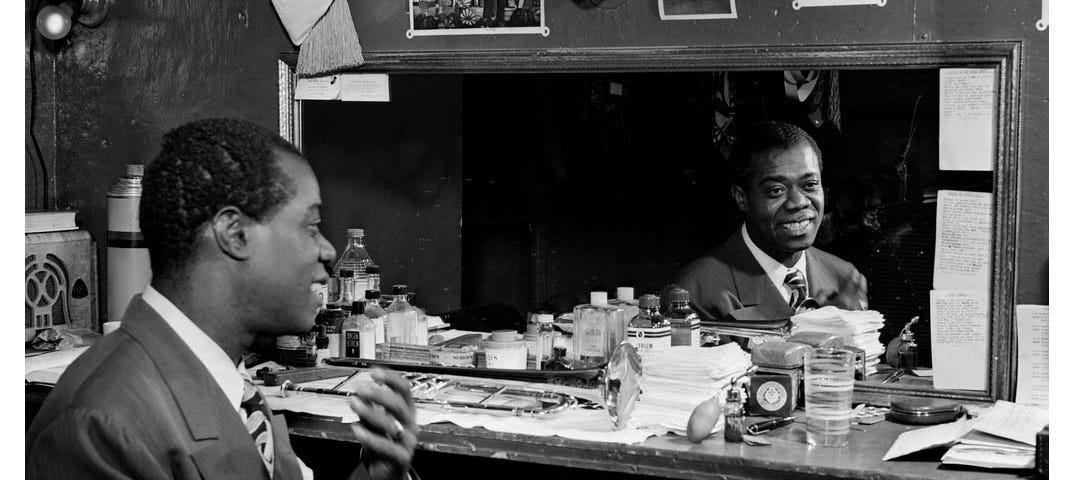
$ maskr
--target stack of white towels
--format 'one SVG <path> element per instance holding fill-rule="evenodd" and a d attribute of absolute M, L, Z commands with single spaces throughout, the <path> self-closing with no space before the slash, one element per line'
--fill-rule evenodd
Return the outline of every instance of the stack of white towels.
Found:
<path fill-rule="evenodd" d="M 859 348 L 865 351 L 866 359 L 866 375 L 876 374 L 877 367 L 884 352 L 884 347 L 879 340 L 880 330 L 884 324 L 884 318 L 882 314 L 876 311 L 868 310 L 860 311 L 844 310 L 833 306 L 826 306 L 821 308 L 796 315 L 791 318 L 793 333 L 802 332 L 820 332 L 838 335 L 843 338 L 845 346 Z"/>
<path fill-rule="evenodd" d="M 688 421 L 693 409 L 700 403 L 720 393 L 733 377 L 741 375 L 751 366 L 750 355 L 742 350 L 735 342 L 710 348 L 677 346 L 665 351 L 652 351 L 641 353 L 643 375 L 640 380 L 641 392 L 628 421 L 628 428 L 649 429 L 660 429 L 685 436 Z M 714 432 L 722 429 L 723 421 L 718 421 Z"/>

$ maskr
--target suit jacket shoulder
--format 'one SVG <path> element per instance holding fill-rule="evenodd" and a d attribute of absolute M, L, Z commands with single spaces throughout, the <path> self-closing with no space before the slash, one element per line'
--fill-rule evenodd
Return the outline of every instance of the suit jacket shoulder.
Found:
<path fill-rule="evenodd" d="M 267 478 L 261 459 L 240 417 L 213 379 L 181 339 L 140 297 L 134 297 L 120 329 L 108 335 L 81 356 L 67 369 L 28 429 L 26 438 L 28 478 L 199 478 L 212 479 Z M 283 416 L 271 418 L 277 462 L 275 480 L 302 478 L 289 441 Z"/>

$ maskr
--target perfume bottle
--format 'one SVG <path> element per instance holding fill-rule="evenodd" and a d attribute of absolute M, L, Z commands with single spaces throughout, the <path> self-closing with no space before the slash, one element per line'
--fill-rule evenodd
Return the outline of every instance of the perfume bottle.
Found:
<path fill-rule="evenodd" d="M 918 345 L 916 342 L 915 336 L 911 328 L 916 321 L 918 317 L 914 317 L 911 321 L 906 324 L 900 334 L 900 342 L 897 349 L 899 361 L 899 368 L 906 372 L 910 372 L 917 367 L 918 355 Z"/>
<path fill-rule="evenodd" d="M 634 289 L 631 287 L 617 287 L 616 292 L 616 299 L 610 300 L 607 304 L 624 309 L 621 317 L 622 325 L 616 325 L 611 329 L 610 348 L 609 353 L 615 349 L 620 343 L 626 339 L 629 323 L 639 312 L 639 301 L 634 298 Z"/>
<path fill-rule="evenodd" d="M 741 388 L 733 381 L 727 393 L 726 401 L 723 408 L 723 412 L 725 420 L 724 433 L 724 438 L 726 442 L 742 442 L 744 429 L 744 403 Z"/>
<path fill-rule="evenodd" d="M 576 368 L 583 368 L 596 367 L 606 363 L 612 350 L 611 343 L 614 337 L 611 331 L 621 325 L 625 325 L 622 319 L 623 312 L 622 308 L 608 305 L 607 298 L 607 292 L 596 292 L 590 292 L 590 303 L 576 306 L 573 311 L 574 323 L 572 359 Z"/>

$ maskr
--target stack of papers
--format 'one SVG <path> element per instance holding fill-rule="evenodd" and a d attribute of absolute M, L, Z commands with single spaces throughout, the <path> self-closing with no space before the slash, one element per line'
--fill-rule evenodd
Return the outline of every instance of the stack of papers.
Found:
<path fill-rule="evenodd" d="M 726 387 L 732 378 L 742 374 L 751 366 L 750 355 L 743 351 L 737 343 L 731 343 L 711 348 L 676 346 L 664 351 L 647 351 L 641 353 L 643 374 L 640 380 L 641 392 L 628 421 L 628 427 L 632 429 L 656 429 L 685 435 L 689 417 L 698 404 L 719 394 L 722 388 Z M 722 429 L 723 421 L 717 421 L 714 431 Z"/>
<path fill-rule="evenodd" d="M 866 375 L 875 374 L 880 361 L 880 357 L 884 352 L 884 347 L 879 340 L 880 330 L 884 325 L 884 316 L 878 312 L 870 310 L 859 311 L 855 310 L 845 310 L 832 306 L 826 306 L 819 309 L 806 312 L 791 317 L 793 332 L 820 332 L 838 335 L 844 339 L 844 345 L 864 350 L 866 355 Z"/>
<path fill-rule="evenodd" d="M 1047 409 L 1000 400 L 976 419 L 939 425 L 908 431 L 898 437 L 882 459 L 889 460 L 929 448 L 941 446 L 951 446 L 941 459 L 941 463 L 964 465 L 987 468 L 1029 469 L 1034 467 L 1036 434 L 1048 424 L 1048 414 Z"/>
<path fill-rule="evenodd" d="M 25 357 L 25 381 L 29 383 L 38 383 L 50 385 L 55 385 L 66 368 L 79 356 L 89 348 L 89 346 L 80 346 L 74 348 L 30 355 Z"/>

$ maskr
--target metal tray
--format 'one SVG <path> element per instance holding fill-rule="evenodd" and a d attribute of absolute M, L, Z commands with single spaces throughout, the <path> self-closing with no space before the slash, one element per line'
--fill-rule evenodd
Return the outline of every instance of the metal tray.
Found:
<path fill-rule="evenodd" d="M 585 388 L 594 388 L 599 385 L 602 369 L 598 367 L 572 370 L 524 370 L 442 366 L 378 360 L 332 357 L 326 359 L 325 363 L 329 365 L 363 368 L 371 368 L 375 366 L 381 366 L 401 371 L 510 380 L 571 386 Z"/>

